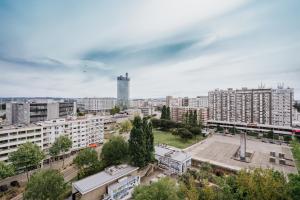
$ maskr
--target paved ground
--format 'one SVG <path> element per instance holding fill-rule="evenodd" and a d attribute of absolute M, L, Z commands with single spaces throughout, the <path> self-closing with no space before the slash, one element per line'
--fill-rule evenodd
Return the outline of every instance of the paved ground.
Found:
<path fill-rule="evenodd" d="M 294 166 L 280 165 L 277 157 L 276 164 L 274 164 L 269 162 L 269 156 L 271 151 L 275 151 L 278 157 L 278 152 L 285 153 L 286 158 L 293 160 L 292 154 L 289 147 L 286 145 L 280 145 L 262 142 L 256 139 L 247 138 L 247 143 L 246 145 L 247 151 L 254 152 L 253 156 L 250 163 L 243 162 L 233 159 L 232 157 L 239 147 L 240 141 L 239 135 L 232 136 L 214 135 L 184 150 L 191 154 L 193 159 L 201 161 L 210 162 L 210 163 L 234 170 L 239 170 L 245 168 L 255 168 L 259 167 L 264 168 L 273 168 L 280 171 L 284 172 L 284 174 L 293 173 L 297 173 L 297 170 L 293 161 L 287 161 Z"/>

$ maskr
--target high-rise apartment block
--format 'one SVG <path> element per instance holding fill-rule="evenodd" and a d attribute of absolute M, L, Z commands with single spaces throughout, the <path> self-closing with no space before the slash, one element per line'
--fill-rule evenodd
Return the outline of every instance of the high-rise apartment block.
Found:
<path fill-rule="evenodd" d="M 123 76 L 122 75 L 117 77 L 117 104 L 122 108 L 129 108 L 129 104 L 130 86 L 130 78 L 128 77 L 128 73 L 126 73 L 125 77 Z"/>
<path fill-rule="evenodd" d="M 170 107 L 175 107 L 179 106 L 188 107 L 195 107 L 193 108 L 200 107 L 208 107 L 208 96 L 197 96 L 196 98 L 192 98 L 184 97 L 185 98 L 177 97 L 167 96 L 166 99 L 166 105 Z"/>
<path fill-rule="evenodd" d="M 208 93 L 209 109 L 209 120 L 222 121 L 234 122 L 249 123 L 270 125 L 281 126 L 292 126 L 292 115 L 293 99 L 294 93 L 293 89 L 289 88 L 278 87 L 277 89 L 267 89 L 263 88 L 255 89 L 249 89 L 245 88 L 234 90 L 230 88 L 226 90 L 221 90 L 217 89 Z"/>
<path fill-rule="evenodd" d="M 74 102 L 52 102 L 48 103 L 44 102 L 43 103 L 39 102 L 30 102 L 16 103 L 12 102 L 14 103 L 6 103 L 6 117 L 9 124 L 27 124 L 42 121 L 61 118 L 74 115 L 76 114 L 76 103 Z"/>
<path fill-rule="evenodd" d="M 89 112 L 99 112 L 108 111 L 112 109 L 112 108 L 116 106 L 116 99 L 114 98 L 79 98 L 81 99 L 77 99 L 77 104 L 79 109 L 82 110 Z"/>
<path fill-rule="evenodd" d="M 56 138 L 62 135 L 67 135 L 72 141 L 72 147 L 71 151 L 77 150 L 88 146 L 93 144 L 103 143 L 104 131 L 104 118 L 100 116 L 85 116 L 85 117 L 65 119 L 64 118 L 53 120 L 45 121 L 33 124 L 23 125 L 18 125 L 0 126 L 0 161 L 7 161 L 9 154 L 17 150 L 18 146 L 19 146 L 27 142 L 32 142 L 40 146 L 43 151 L 47 154 L 48 150 L 54 142 Z"/>

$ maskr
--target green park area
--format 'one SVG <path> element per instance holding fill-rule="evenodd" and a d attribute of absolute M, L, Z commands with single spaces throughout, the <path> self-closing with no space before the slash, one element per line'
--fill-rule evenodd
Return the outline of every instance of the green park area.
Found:
<path fill-rule="evenodd" d="M 192 137 L 194 138 L 183 140 L 180 136 L 174 135 L 172 135 L 172 133 L 168 131 L 162 131 L 155 129 L 153 129 L 154 139 L 154 143 L 157 144 L 165 144 L 182 149 L 186 148 L 204 139 L 203 136 L 199 135 Z"/>

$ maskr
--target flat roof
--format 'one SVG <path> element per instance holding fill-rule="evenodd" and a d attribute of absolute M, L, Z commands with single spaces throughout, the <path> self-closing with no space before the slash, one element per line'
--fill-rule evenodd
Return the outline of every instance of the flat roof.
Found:
<path fill-rule="evenodd" d="M 167 146 L 161 146 L 156 145 L 155 148 L 155 154 L 164 157 L 169 156 L 171 158 L 176 161 L 182 162 L 188 159 L 192 157 L 187 153 L 183 152 L 179 150 L 173 149 Z"/>
<path fill-rule="evenodd" d="M 100 172 L 96 174 L 83 179 L 73 183 L 72 186 L 82 194 L 85 194 L 104 185 L 116 180 L 134 171 L 138 170 L 138 167 L 134 167 L 129 165 L 126 165 L 125 167 L 118 169 L 119 170 L 112 174 L 111 174 L 105 171 L 105 170 Z"/>

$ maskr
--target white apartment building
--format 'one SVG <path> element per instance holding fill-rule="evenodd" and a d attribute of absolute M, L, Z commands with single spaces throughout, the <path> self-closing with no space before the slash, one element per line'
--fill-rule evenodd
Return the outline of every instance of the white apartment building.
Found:
<path fill-rule="evenodd" d="M 141 107 L 138 109 L 140 109 L 142 114 L 143 114 L 144 117 L 153 115 L 154 113 L 154 108 L 152 107 Z"/>
<path fill-rule="evenodd" d="M 191 107 L 208 107 L 208 96 L 198 96 L 195 98 L 189 98 L 188 101 L 188 106 Z"/>
<path fill-rule="evenodd" d="M 191 155 L 182 151 L 177 150 L 172 148 L 165 145 L 156 145 L 155 148 L 155 158 L 158 162 L 159 167 L 166 169 L 171 173 L 169 174 L 176 174 L 180 175 L 186 172 L 189 166 L 190 168 L 191 164 Z"/>
<path fill-rule="evenodd" d="M 89 112 L 99 112 L 108 111 L 114 107 L 116 106 L 117 101 L 115 98 L 111 98 L 107 97 L 109 98 L 83 98 L 77 99 L 78 108 Z"/>
<path fill-rule="evenodd" d="M 208 107 L 208 96 L 198 96 L 195 98 L 183 97 L 185 98 L 177 97 L 167 96 L 166 99 L 166 105 L 170 107 L 181 107 L 179 106 L 188 107 L 192 107 L 197 108 L 204 107 Z"/>
<path fill-rule="evenodd" d="M 71 151 L 77 150 L 86 147 L 90 145 L 95 144 L 103 143 L 104 131 L 104 121 L 103 117 L 99 116 L 87 116 L 82 118 L 62 119 L 52 120 L 33 124 L 14 126 L 4 126 L 0 128 L 0 161 L 7 161 L 8 159 L 9 153 L 16 151 L 19 145 L 23 144 L 29 141 L 37 144 L 47 154 L 49 147 L 54 143 L 55 139 L 61 135 L 67 135 L 72 141 L 72 147 Z"/>
<path fill-rule="evenodd" d="M 280 126 L 292 126 L 292 106 L 294 91 L 290 88 L 284 88 L 280 87 L 276 89 L 267 89 L 263 88 L 255 89 L 249 89 L 245 88 L 234 90 L 230 88 L 226 90 L 221 90 L 217 89 L 213 91 L 209 91 L 208 95 L 209 105 L 209 120 L 222 121 L 234 122 L 241 123 L 247 123 L 262 124 Z"/>

